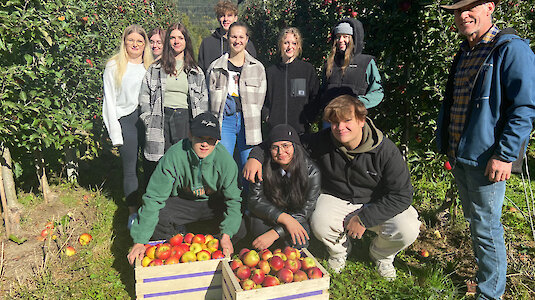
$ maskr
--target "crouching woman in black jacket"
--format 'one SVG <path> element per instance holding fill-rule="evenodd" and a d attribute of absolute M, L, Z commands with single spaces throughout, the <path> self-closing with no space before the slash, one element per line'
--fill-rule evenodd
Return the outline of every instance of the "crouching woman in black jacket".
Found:
<path fill-rule="evenodd" d="M 309 241 L 310 228 L 308 220 L 315 208 L 316 201 L 320 193 L 321 178 L 319 169 L 313 161 L 308 157 L 299 140 L 298 134 L 291 126 L 284 124 L 279 124 L 272 129 L 268 140 L 269 144 L 263 166 L 263 180 L 255 184 L 250 188 L 248 206 L 251 213 L 251 232 L 256 237 L 252 244 L 256 249 L 265 249 L 271 246 L 277 240 L 285 244 L 298 248 L 308 247 Z"/>

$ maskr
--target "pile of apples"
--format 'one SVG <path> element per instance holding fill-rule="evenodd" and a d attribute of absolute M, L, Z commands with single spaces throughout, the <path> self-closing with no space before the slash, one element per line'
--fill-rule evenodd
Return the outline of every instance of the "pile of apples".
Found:
<path fill-rule="evenodd" d="M 249 290 L 264 287 L 274 286 L 286 283 L 297 282 L 312 279 L 322 278 L 323 274 L 316 264 L 314 259 L 310 257 L 301 257 L 300 251 L 294 248 L 288 246 L 283 250 L 277 249 L 272 252 L 267 248 L 259 252 L 245 248 L 240 251 L 239 257 L 230 261 L 230 267 L 238 279 L 243 290 Z"/>
<path fill-rule="evenodd" d="M 155 245 L 147 244 L 145 245 L 146 249 L 144 258 L 142 259 L 141 264 L 143 267 L 152 266 L 165 265 L 190 262 L 224 258 L 224 253 L 219 249 L 219 240 L 210 235 L 187 233 L 186 235 L 178 234 L 169 239 L 167 242 L 161 243 Z"/>

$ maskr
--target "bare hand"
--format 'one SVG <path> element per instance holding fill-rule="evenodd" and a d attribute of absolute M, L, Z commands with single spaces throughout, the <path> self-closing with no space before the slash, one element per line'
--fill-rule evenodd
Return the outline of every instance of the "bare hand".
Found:
<path fill-rule="evenodd" d="M 507 180 L 510 178 L 512 166 L 512 162 L 505 162 L 494 158 L 492 158 L 488 161 L 484 175 L 488 177 L 490 182 L 497 182 Z"/>
<path fill-rule="evenodd" d="M 230 256 L 234 251 L 232 243 L 228 234 L 222 234 L 222 238 L 221 236 L 220 242 L 222 249 L 223 253 L 226 257 L 230 257 Z"/>
<path fill-rule="evenodd" d="M 243 171 L 243 175 L 245 179 L 253 183 L 257 182 L 255 181 L 257 176 L 259 181 L 263 181 L 262 174 L 262 166 L 261 162 L 256 159 L 252 158 L 249 158 L 244 166 Z"/>
<path fill-rule="evenodd" d="M 257 249 L 261 250 L 269 248 L 279 237 L 275 230 L 272 229 L 256 238 L 252 243 L 252 246 Z"/>
<path fill-rule="evenodd" d="M 129 262 L 132 266 L 134 263 L 136 258 L 143 259 L 144 254 L 146 250 L 146 249 L 144 245 L 145 244 L 135 243 L 130 252 L 127 256 Z"/>
<path fill-rule="evenodd" d="M 361 239 L 366 229 L 361 223 L 360 218 L 356 215 L 352 217 L 348 223 L 347 228 L 347 232 L 350 237 L 355 238 Z"/>
<path fill-rule="evenodd" d="M 278 222 L 284 225 L 286 229 L 291 236 L 294 245 L 300 244 L 298 245 L 304 245 L 309 238 L 307 231 L 304 228 L 297 220 L 290 215 L 283 212 L 278 218 Z"/>

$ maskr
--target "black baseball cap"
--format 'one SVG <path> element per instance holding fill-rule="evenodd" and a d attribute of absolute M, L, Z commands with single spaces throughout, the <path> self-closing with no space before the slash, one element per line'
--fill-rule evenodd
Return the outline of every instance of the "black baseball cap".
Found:
<path fill-rule="evenodd" d="M 206 136 L 216 138 L 214 139 L 220 140 L 221 138 L 219 122 L 217 118 L 213 114 L 205 112 L 198 115 L 191 121 L 190 126 L 191 136 L 201 137 Z"/>

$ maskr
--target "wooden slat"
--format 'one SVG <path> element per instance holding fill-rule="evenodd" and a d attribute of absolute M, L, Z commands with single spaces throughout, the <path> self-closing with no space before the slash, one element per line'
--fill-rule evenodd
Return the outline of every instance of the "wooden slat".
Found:
<path fill-rule="evenodd" d="M 168 280 L 156 282 L 143 283 L 143 282 L 136 283 L 136 294 L 144 294 L 156 292 L 164 292 L 182 290 L 186 290 L 194 288 L 199 288 L 213 286 L 222 286 L 222 274 L 217 274 L 212 276 L 204 276 L 192 278 L 187 278 L 175 280 Z"/>

